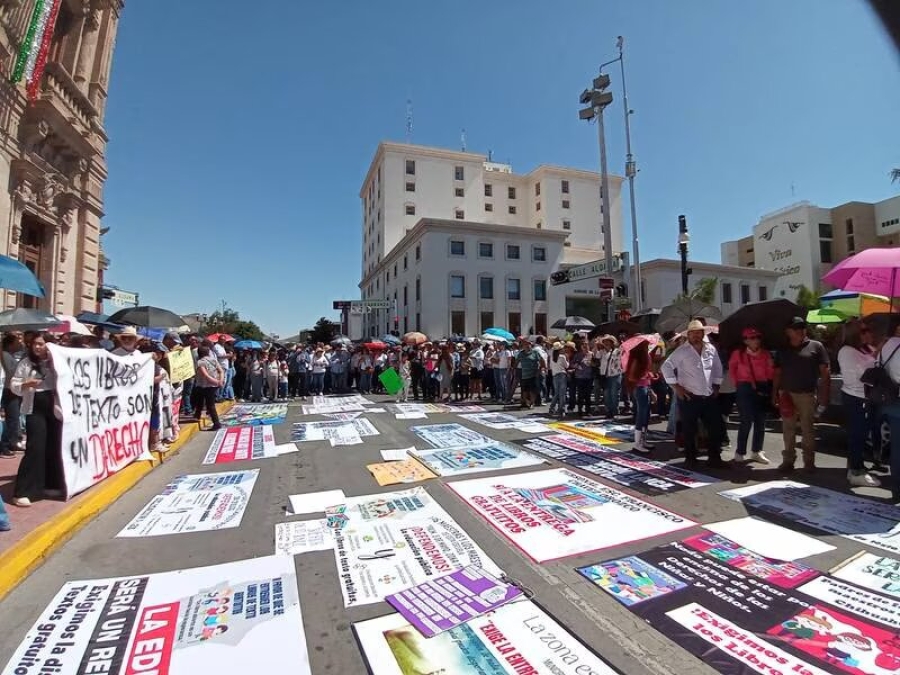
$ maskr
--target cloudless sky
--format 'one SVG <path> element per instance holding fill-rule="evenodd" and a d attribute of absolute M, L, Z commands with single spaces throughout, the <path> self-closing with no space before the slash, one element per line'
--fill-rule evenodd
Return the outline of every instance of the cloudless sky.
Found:
<path fill-rule="evenodd" d="M 379 140 L 404 140 L 407 98 L 413 100 L 413 142 L 457 149 L 465 127 L 468 150 L 492 154 L 523 174 L 542 162 L 597 170 L 596 130 L 578 119 L 578 96 L 602 62 L 615 57 L 616 35 L 624 35 L 634 151 L 640 170 L 636 183 L 642 258 L 676 257 L 677 214 L 689 217 L 692 259 L 720 262 L 719 243 L 748 234 L 761 215 L 803 198 L 828 208 L 851 200 L 876 201 L 898 193 L 886 174 L 900 163 L 900 60 L 863 0 L 565 0 L 459 0 L 449 3 L 402 0 L 323 2 L 288 0 L 129 0 L 124 10 L 117 42 L 106 122 L 110 139 L 105 248 L 112 262 L 106 282 L 140 293 L 141 301 L 182 312 L 211 312 L 224 302 L 268 331 L 287 336 L 333 313 L 331 300 L 359 298 L 361 211 L 358 192 Z M 624 172 L 624 126 L 617 69 L 612 71 L 615 100 L 607 126 L 611 171 Z M 631 242 L 628 209 L 623 209 L 624 241 Z"/>

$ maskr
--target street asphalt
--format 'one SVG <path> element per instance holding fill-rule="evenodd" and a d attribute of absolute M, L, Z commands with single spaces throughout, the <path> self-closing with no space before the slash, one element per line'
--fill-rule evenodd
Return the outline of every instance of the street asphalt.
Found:
<path fill-rule="evenodd" d="M 299 452 L 271 459 L 214 466 L 201 464 L 213 434 L 198 434 L 179 453 L 150 474 L 68 542 L 0 603 L 0 663 L 6 663 L 20 640 L 65 581 L 153 573 L 208 565 L 272 554 L 274 523 L 292 519 L 312 519 L 319 515 L 285 517 L 288 495 L 342 487 L 348 497 L 409 488 L 413 485 L 379 487 L 364 466 L 381 460 L 379 450 L 426 445 L 407 429 L 411 425 L 457 422 L 498 440 L 513 441 L 536 436 L 518 431 L 496 431 L 461 420 L 454 414 L 430 414 L 427 420 L 398 420 L 388 413 L 365 415 L 381 432 L 361 445 L 331 448 L 326 442 L 301 442 Z M 575 572 L 575 567 L 622 555 L 627 555 L 694 534 L 697 528 L 545 564 L 532 563 L 448 489 L 446 479 L 438 478 L 420 483 L 506 573 L 534 592 L 536 600 L 563 625 L 623 673 L 713 673 L 710 668 L 633 615 L 626 608 Z M 261 471 L 240 528 L 145 538 L 115 539 L 116 535 L 175 475 L 210 472 L 258 467 Z M 350 628 L 352 622 L 391 613 L 387 603 L 344 609 L 332 551 L 305 553 L 295 557 L 306 639 L 313 673 L 352 674 L 367 672 Z M 774 469 L 780 459 L 780 434 L 769 431 L 765 443 L 772 465 L 709 472 L 724 482 L 657 497 L 635 495 L 704 524 L 746 515 L 745 507 L 716 493 L 745 483 L 783 478 Z M 840 429 L 823 425 L 819 472 L 814 477 L 798 474 L 793 479 L 846 491 L 845 464 Z M 821 536 L 836 549 L 803 561 L 825 571 L 857 552 L 861 545 L 837 536 Z M 291 405 L 287 421 L 275 427 L 277 443 L 290 441 L 291 422 L 323 419 L 319 416 L 300 416 L 299 400 Z M 680 465 L 682 461 L 671 443 L 658 444 L 653 456 Z M 859 489 L 854 492 L 882 499 L 890 496 L 886 490 Z M 460 480 L 491 475 L 487 473 L 456 478 Z M 485 405 L 489 411 L 502 411 L 501 406 Z M 378 404 L 388 397 L 372 396 Z"/>

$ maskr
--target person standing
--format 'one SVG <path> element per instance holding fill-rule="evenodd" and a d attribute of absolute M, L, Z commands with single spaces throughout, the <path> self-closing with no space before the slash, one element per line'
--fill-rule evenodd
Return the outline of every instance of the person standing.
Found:
<path fill-rule="evenodd" d="M 752 430 L 752 436 L 750 461 L 765 464 L 771 463 L 763 451 L 766 416 L 770 404 L 774 367 L 770 352 L 762 348 L 762 334 L 755 327 L 747 327 L 742 334 L 744 346 L 734 350 L 729 359 L 729 371 L 736 387 L 736 399 L 739 416 L 739 426 L 736 450 L 733 461 L 738 462 L 747 462 L 747 445 Z"/>
<path fill-rule="evenodd" d="M 198 349 L 198 360 L 195 385 L 195 395 L 197 403 L 195 410 L 198 426 L 202 431 L 202 420 L 204 407 L 209 415 L 213 425 L 210 430 L 216 431 L 221 428 L 216 406 L 216 397 L 221 388 L 224 381 L 224 373 L 217 357 L 213 355 L 208 346 L 202 345 Z"/>
<path fill-rule="evenodd" d="M 793 473 L 796 460 L 796 433 L 798 419 L 801 431 L 804 469 L 808 474 L 816 470 L 815 462 L 816 442 L 814 425 L 816 416 L 821 414 L 826 409 L 830 394 L 830 361 L 827 351 L 821 342 L 809 339 L 806 332 L 807 324 L 802 317 L 794 317 L 786 329 L 789 346 L 776 352 L 773 388 L 773 403 L 778 407 L 781 414 L 784 440 L 783 460 L 778 469 L 784 473 Z M 818 408 L 816 397 L 818 388 Z"/>
<path fill-rule="evenodd" d="M 596 354 L 598 358 L 598 368 L 600 379 L 604 383 L 603 396 L 606 419 L 613 420 L 618 413 L 623 374 L 621 360 L 621 353 L 616 338 L 610 334 L 599 337 L 600 349 Z"/>
<path fill-rule="evenodd" d="M 893 502 L 900 507 L 900 398 L 880 407 L 879 413 L 887 418 L 890 429 L 890 484 Z M 893 330 L 887 333 L 888 337 L 877 351 L 877 363 L 882 365 L 889 378 L 897 388 L 894 393 L 900 393 L 900 350 L 900 339 L 897 335 L 900 330 L 900 324 Z"/>
<path fill-rule="evenodd" d="M 643 453 L 650 452 L 653 448 L 646 437 L 650 420 L 651 394 L 651 362 L 649 350 L 649 341 L 642 340 L 628 352 L 625 385 L 631 397 L 635 402 L 635 415 L 634 428 L 635 439 L 634 450 Z"/>
<path fill-rule="evenodd" d="M 508 397 L 507 378 L 512 353 L 505 342 L 501 342 L 498 347 L 493 357 L 495 384 L 495 398 L 502 403 L 506 402 Z"/>
<path fill-rule="evenodd" d="M 279 392 L 280 366 L 276 352 L 273 350 L 269 352 L 268 359 L 265 368 L 267 395 L 270 401 L 275 401 L 278 397 Z"/>
<path fill-rule="evenodd" d="M 704 340 L 705 332 L 704 326 L 699 320 L 692 320 L 687 327 L 687 342 L 673 352 L 662 366 L 662 373 L 669 385 L 673 388 L 678 399 L 679 412 L 683 433 L 687 468 L 694 468 L 698 465 L 697 435 L 701 419 L 708 433 L 708 454 L 707 467 L 712 468 L 723 468 L 727 465 L 721 460 L 721 416 L 715 399 L 723 378 L 723 368 L 715 347 Z"/>
<path fill-rule="evenodd" d="M 872 345 L 873 336 L 869 327 L 858 321 L 851 321 L 844 326 L 844 344 L 838 352 L 837 356 L 842 382 L 841 394 L 847 427 L 848 465 L 847 479 L 851 487 L 878 487 L 881 483 L 866 471 L 864 456 L 866 441 L 880 442 L 880 431 L 874 406 L 868 399 L 861 378 L 864 372 L 875 365 L 876 355 Z"/>
<path fill-rule="evenodd" d="M 539 398 L 539 382 L 546 370 L 546 361 L 541 352 L 534 348 L 529 339 L 522 339 L 521 348 L 517 357 L 517 365 L 521 367 L 521 408 L 532 409 Z"/>
<path fill-rule="evenodd" d="M 398 391 L 396 401 L 398 403 L 404 403 L 408 402 L 409 393 L 411 384 L 411 369 L 410 358 L 406 353 L 400 355 L 400 362 L 397 368 L 402 384 L 401 389 Z"/>
<path fill-rule="evenodd" d="M 570 363 L 574 371 L 575 393 L 577 405 L 577 416 L 582 417 L 586 414 L 590 414 L 590 407 L 591 391 L 593 380 L 592 355 L 587 340 L 581 340 L 575 353 Z"/>
<path fill-rule="evenodd" d="M 24 356 L 21 334 L 12 332 L 4 335 L 2 342 L 2 369 L 5 381 L 0 402 L 4 415 L 4 423 L 2 435 L 0 439 L 0 457 L 12 458 L 16 456 L 15 451 L 19 445 L 21 435 L 20 418 L 21 397 L 12 392 L 11 385 L 17 366 Z"/>
<path fill-rule="evenodd" d="M 250 385 L 250 398 L 251 402 L 261 402 L 263 397 L 263 385 L 265 378 L 265 367 L 260 354 L 259 350 L 254 350 L 248 361 L 248 370 Z"/>
<path fill-rule="evenodd" d="M 226 375 L 216 396 L 218 402 L 225 398 L 225 388 L 228 381 L 228 375 L 230 368 L 230 363 L 226 349 L 227 339 L 225 335 L 219 335 L 217 343 L 212 345 L 212 352 L 217 360 L 222 371 Z"/>
<path fill-rule="evenodd" d="M 477 339 L 472 342 L 472 348 L 469 355 L 471 364 L 470 375 L 470 393 L 473 399 L 477 395 L 478 400 L 482 400 L 482 383 L 485 360 L 485 353 Z"/>
<path fill-rule="evenodd" d="M 347 386 L 347 371 L 350 359 L 345 347 L 342 343 L 335 351 L 331 359 L 330 366 L 330 370 L 332 378 L 332 389 L 334 393 L 339 394 L 345 393 Z"/>
<path fill-rule="evenodd" d="M 374 360 L 368 348 L 364 347 L 360 353 L 357 361 L 358 379 L 358 391 L 362 394 L 370 394 L 372 386 L 374 367 Z"/>
<path fill-rule="evenodd" d="M 452 379 L 455 371 L 454 367 L 453 358 L 448 344 L 444 344 L 441 348 L 437 371 L 437 378 L 439 382 L 439 400 L 444 403 L 449 403 L 451 399 L 452 385 Z"/>
<path fill-rule="evenodd" d="M 328 369 L 329 365 L 328 359 L 324 356 L 324 352 L 322 348 L 317 348 L 310 363 L 311 375 L 311 380 L 310 389 L 313 396 L 321 396 L 324 392 L 324 384 L 325 374 Z"/>
<path fill-rule="evenodd" d="M 557 415 L 563 419 L 565 415 L 565 401 L 567 389 L 568 367 L 569 367 L 568 356 L 565 352 L 564 345 L 558 341 L 552 345 L 552 354 L 549 366 L 553 381 L 553 397 L 551 401 L 549 412 L 550 417 Z"/>

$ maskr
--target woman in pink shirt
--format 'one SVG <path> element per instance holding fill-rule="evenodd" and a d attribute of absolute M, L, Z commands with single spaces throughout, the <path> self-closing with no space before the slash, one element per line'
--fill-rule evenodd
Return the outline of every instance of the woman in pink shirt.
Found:
<path fill-rule="evenodd" d="M 756 328 L 746 328 L 743 332 L 744 346 L 734 350 L 729 360 L 729 372 L 736 386 L 736 396 L 739 418 L 738 442 L 734 462 L 746 462 L 747 444 L 751 428 L 753 428 L 751 461 L 769 464 L 769 460 L 762 451 L 763 445 L 767 412 L 772 393 L 772 382 L 774 374 L 774 363 L 771 354 L 761 346 L 761 334 Z"/>
<path fill-rule="evenodd" d="M 634 450 L 640 452 L 649 452 L 654 446 L 647 440 L 647 434 L 650 418 L 651 400 L 656 397 L 650 389 L 653 376 L 651 360 L 649 353 L 649 343 L 644 339 L 629 351 L 625 375 L 625 384 L 626 390 L 633 398 L 635 402 L 635 441 Z"/>

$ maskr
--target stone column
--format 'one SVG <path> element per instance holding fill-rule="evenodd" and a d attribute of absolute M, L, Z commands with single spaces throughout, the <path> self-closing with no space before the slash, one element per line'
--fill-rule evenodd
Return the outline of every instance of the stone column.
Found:
<path fill-rule="evenodd" d="M 97 10 L 91 10 L 84 19 L 80 46 L 74 80 L 87 95 L 92 78 L 98 42 L 100 21 Z"/>

